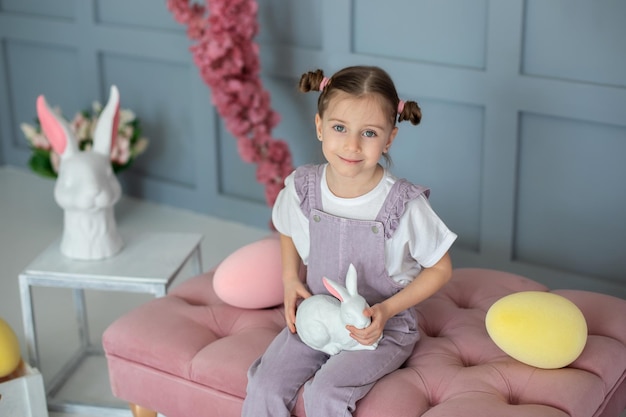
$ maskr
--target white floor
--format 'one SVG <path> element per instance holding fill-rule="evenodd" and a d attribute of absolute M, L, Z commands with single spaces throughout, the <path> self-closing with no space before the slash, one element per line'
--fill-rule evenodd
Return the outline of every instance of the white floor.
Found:
<path fill-rule="evenodd" d="M 53 180 L 40 178 L 28 171 L 11 167 L 0 167 L 0 263 L 2 270 L 0 277 L 0 315 L 16 332 L 25 357 L 24 338 L 18 288 L 18 275 L 38 254 L 60 235 L 62 228 L 62 212 L 53 199 Z M 123 197 L 116 207 L 116 217 L 120 231 L 132 233 L 150 231 L 203 233 L 202 249 L 204 271 L 208 270 L 235 249 L 266 236 L 269 231 L 131 198 Z M 42 375 L 47 382 L 73 350 L 72 343 L 76 338 L 75 320 L 71 308 L 71 290 L 38 287 L 34 289 L 35 312 L 37 320 Z M 86 294 L 90 328 L 94 344 L 99 342 L 98 337 L 109 324 L 123 313 L 149 300 L 149 295 L 91 291 Z M 69 391 L 68 395 L 102 396 L 105 400 L 111 396 L 105 381 L 101 389 L 85 393 Z M 190 267 L 184 269 L 174 285 L 179 284 L 193 274 Z M 75 417 L 95 417 L 87 414 L 70 414 Z M 60 413 L 50 413 L 50 417 L 66 417 Z"/>

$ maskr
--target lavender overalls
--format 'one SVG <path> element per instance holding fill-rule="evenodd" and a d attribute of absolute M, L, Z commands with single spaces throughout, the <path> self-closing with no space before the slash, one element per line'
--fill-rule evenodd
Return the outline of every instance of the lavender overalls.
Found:
<path fill-rule="evenodd" d="M 310 348 L 286 328 L 274 339 L 262 357 L 253 363 L 248 373 L 247 395 L 243 408 L 243 417 L 289 417 L 295 404 L 299 389 L 304 383 L 304 402 L 307 417 L 351 416 L 357 401 L 367 394 L 377 380 L 400 367 L 409 356 L 419 338 L 415 311 L 411 307 L 387 321 L 383 335 L 376 350 L 344 351 L 332 356 Z M 395 182 L 374 222 L 332 216 L 322 210 L 321 189 L 323 166 L 306 165 L 297 169 L 295 176 L 295 186 L 301 202 L 300 207 L 309 219 L 310 237 L 310 250 L 306 282 L 312 294 L 328 294 L 322 283 L 322 277 L 327 276 L 345 285 L 345 276 L 350 262 L 356 266 L 358 279 L 358 291 L 372 305 L 383 301 L 403 289 L 387 273 L 385 265 L 385 241 L 393 235 L 407 202 L 428 191 L 401 179 Z"/>

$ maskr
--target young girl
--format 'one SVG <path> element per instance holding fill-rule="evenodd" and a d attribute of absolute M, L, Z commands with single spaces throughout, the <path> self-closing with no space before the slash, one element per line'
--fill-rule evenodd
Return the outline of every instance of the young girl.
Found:
<path fill-rule="evenodd" d="M 304 404 L 307 417 L 351 416 L 357 403 L 380 378 L 399 368 L 412 352 L 419 338 L 416 313 L 413 307 L 433 294 L 449 280 L 452 268 L 448 250 L 456 237 L 435 214 L 427 200 L 428 190 L 397 179 L 379 163 L 381 156 L 385 158 L 397 134 L 396 121 L 408 120 L 415 125 L 421 121 L 421 110 L 415 101 L 400 101 L 392 81 L 386 72 L 376 67 L 357 66 L 345 68 L 327 79 L 321 70 L 304 74 L 299 82 L 301 92 L 321 91 L 314 123 L 327 164 L 299 167 L 287 179 L 273 209 L 273 222 L 281 237 L 286 328 L 274 340 L 263 355 L 251 366 L 242 416 L 256 417 L 267 416 L 275 417 L 290 416 L 300 388 L 304 385 Z M 355 340 L 364 345 L 372 345 L 382 336 L 375 350 L 344 351 L 332 356 L 308 347 L 298 337 L 295 321 L 297 301 L 315 294 L 328 293 L 321 282 L 324 275 L 344 284 L 349 263 L 355 264 L 358 277 L 358 289 L 371 307 L 364 312 L 372 321 L 366 329 L 347 328 Z M 301 263 L 307 266 L 306 284 L 300 280 L 298 272 Z"/>

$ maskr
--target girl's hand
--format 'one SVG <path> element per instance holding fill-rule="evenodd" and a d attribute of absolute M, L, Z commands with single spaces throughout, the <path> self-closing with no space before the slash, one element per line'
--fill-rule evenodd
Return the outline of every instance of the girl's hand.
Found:
<path fill-rule="evenodd" d="M 351 336 L 360 343 L 364 345 L 370 345 L 377 341 L 382 334 L 384 327 L 389 319 L 404 310 L 413 307 L 429 297 L 436 292 L 448 282 L 452 274 L 452 266 L 449 254 L 447 252 L 436 264 L 428 268 L 424 268 L 420 274 L 413 281 L 400 291 L 391 297 L 382 302 L 364 310 L 364 314 L 372 318 L 372 323 L 366 329 L 357 329 L 353 326 L 346 327 L 350 332 Z"/>
<path fill-rule="evenodd" d="M 383 333 L 384 328 L 390 316 L 384 304 L 380 303 L 364 310 L 364 315 L 371 318 L 371 324 L 367 327 L 363 329 L 358 329 L 351 325 L 345 326 L 350 333 L 350 336 L 363 345 L 371 345 L 378 341 Z"/>
<path fill-rule="evenodd" d="M 297 303 L 300 298 L 305 299 L 311 296 L 305 285 L 297 278 L 284 283 L 284 295 L 285 317 L 287 325 L 292 333 L 296 333 L 295 320 Z"/>

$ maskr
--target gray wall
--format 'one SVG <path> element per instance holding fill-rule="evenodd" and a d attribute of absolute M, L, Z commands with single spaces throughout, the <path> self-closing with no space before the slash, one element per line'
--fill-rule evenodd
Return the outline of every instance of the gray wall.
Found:
<path fill-rule="evenodd" d="M 295 87 L 301 72 L 319 67 L 329 73 L 355 63 L 379 65 L 390 71 L 403 98 L 419 100 L 424 113 L 422 126 L 403 126 L 392 150 L 395 174 L 431 187 L 433 206 L 460 237 L 453 254 L 456 266 L 488 266 L 525 274 L 554 287 L 585 287 L 626 297 L 626 113 L 626 2 L 619 0 L 429 0 L 341 0 L 305 1 L 261 0 L 259 13 L 263 79 L 282 121 L 273 134 L 288 141 L 296 165 L 320 159 L 313 124 L 316 96 L 298 94 Z M 29 152 L 18 123 L 33 120 L 35 96 L 42 93 L 69 113 L 87 106 L 96 98 L 104 102 L 110 83 L 120 86 L 123 106 L 131 108 L 140 116 L 151 145 L 132 170 L 122 174 L 125 190 L 130 195 L 263 227 L 267 226 L 271 212 L 264 202 L 263 190 L 254 180 L 255 167 L 239 161 L 234 143 L 210 103 L 210 91 L 201 81 L 189 53 L 184 28 L 175 23 L 162 1 L 146 0 L 0 0 L 0 163 L 25 167 Z"/>

